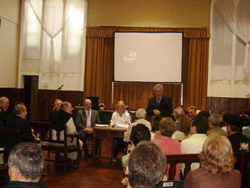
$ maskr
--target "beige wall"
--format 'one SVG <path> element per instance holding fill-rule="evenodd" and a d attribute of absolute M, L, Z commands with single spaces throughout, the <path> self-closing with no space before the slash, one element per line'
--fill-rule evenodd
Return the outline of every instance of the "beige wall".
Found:
<path fill-rule="evenodd" d="M 210 0 L 88 0 L 88 26 L 132 26 L 155 27 L 209 27 Z"/>
<path fill-rule="evenodd" d="M 21 0 L 0 0 L 0 20 L 1 18 L 0 36 L 0 88 L 16 88 L 17 86 L 17 71 L 18 67 L 19 35 L 20 18 L 21 4 Z"/>

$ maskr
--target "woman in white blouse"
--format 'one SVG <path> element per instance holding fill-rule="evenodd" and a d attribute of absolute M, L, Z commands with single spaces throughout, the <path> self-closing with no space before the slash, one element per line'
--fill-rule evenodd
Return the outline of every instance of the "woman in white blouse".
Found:
<path fill-rule="evenodd" d="M 123 101 L 119 101 L 116 106 L 116 112 L 113 113 L 112 116 L 110 123 L 111 126 L 123 127 L 127 127 L 131 124 L 131 120 L 130 115 L 126 110 L 126 107 Z M 112 148 L 112 162 L 116 162 L 116 158 L 120 151 L 122 152 L 123 151 L 125 147 L 125 142 L 124 144 L 123 138 L 113 138 L 112 143 L 113 146 L 116 146 L 114 150 Z"/>
<path fill-rule="evenodd" d="M 116 112 L 113 113 L 112 116 L 110 124 L 112 126 L 119 126 L 123 127 L 127 126 L 132 123 L 131 122 L 130 114 L 126 111 L 126 107 L 123 101 L 119 101 L 116 106 Z"/>
<path fill-rule="evenodd" d="M 180 141 L 186 139 L 189 135 L 191 124 L 191 122 L 189 118 L 185 115 L 181 115 L 178 119 L 178 131 L 175 131 L 173 135 L 172 134 L 172 139 L 178 140 Z"/>

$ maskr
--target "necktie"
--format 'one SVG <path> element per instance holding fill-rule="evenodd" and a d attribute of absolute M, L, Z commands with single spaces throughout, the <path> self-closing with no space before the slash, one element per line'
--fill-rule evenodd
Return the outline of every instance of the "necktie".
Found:
<path fill-rule="evenodd" d="M 160 98 L 157 98 L 157 102 L 159 106 L 160 103 Z"/>
<path fill-rule="evenodd" d="M 87 128 L 90 128 L 91 126 L 91 122 L 90 111 L 87 111 Z"/>

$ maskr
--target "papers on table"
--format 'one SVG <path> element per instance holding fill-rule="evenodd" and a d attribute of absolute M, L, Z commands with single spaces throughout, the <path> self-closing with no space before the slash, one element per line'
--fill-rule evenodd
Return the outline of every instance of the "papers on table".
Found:
<path fill-rule="evenodd" d="M 127 124 L 122 124 L 124 125 L 120 124 L 116 124 L 116 127 L 128 128 L 129 125 Z"/>
<path fill-rule="evenodd" d="M 100 127 L 108 127 L 110 125 L 104 124 L 95 124 L 95 126 Z"/>

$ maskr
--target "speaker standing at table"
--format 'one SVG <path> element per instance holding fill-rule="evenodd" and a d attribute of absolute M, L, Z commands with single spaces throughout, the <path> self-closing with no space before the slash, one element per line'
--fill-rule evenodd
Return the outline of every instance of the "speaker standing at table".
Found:
<path fill-rule="evenodd" d="M 119 101 L 116 106 L 116 112 L 113 113 L 112 116 L 110 124 L 112 126 L 124 127 L 128 127 L 131 123 L 131 121 L 130 114 L 126 111 L 126 107 L 123 101 Z M 123 151 L 125 147 L 125 142 L 124 144 L 123 138 L 113 138 L 113 146 L 117 145 L 116 146 L 115 148 L 112 148 L 112 161 L 115 162 L 116 162 L 116 159 L 115 159 L 119 153 L 119 151 Z"/>
<path fill-rule="evenodd" d="M 83 148 L 85 156 L 85 159 L 90 158 L 91 156 L 88 151 L 88 148 L 86 140 L 88 137 L 92 138 L 93 134 L 93 128 L 95 125 L 96 124 L 100 124 L 100 122 L 99 115 L 97 111 L 91 109 L 92 107 L 92 103 L 90 99 L 86 99 L 84 105 L 85 109 L 81 110 L 78 111 L 76 119 L 76 124 L 77 130 L 82 137 L 80 138 L 83 142 Z M 96 139 L 96 144 L 95 148 L 97 151 L 99 143 Z"/>
<path fill-rule="evenodd" d="M 149 101 L 148 106 L 146 110 L 147 112 L 147 116 L 149 116 L 151 117 L 155 115 L 157 116 L 160 115 L 163 117 L 169 117 L 172 113 L 172 103 L 171 98 L 169 98 L 163 95 L 163 89 L 164 89 L 162 84 L 156 84 L 154 87 L 154 89 L 155 97 L 149 99 Z"/>

